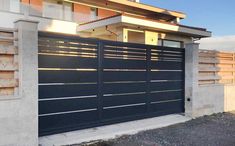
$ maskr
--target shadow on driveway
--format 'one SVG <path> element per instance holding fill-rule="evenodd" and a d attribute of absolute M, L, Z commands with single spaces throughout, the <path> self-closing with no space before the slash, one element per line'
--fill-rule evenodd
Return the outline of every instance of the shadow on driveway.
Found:
<path fill-rule="evenodd" d="M 152 130 L 141 132 L 135 135 L 125 135 L 118 138 L 107 141 L 101 141 L 91 144 L 86 144 L 72 145 L 75 146 L 235 146 L 235 112 L 231 113 L 216 114 L 211 116 L 207 116 L 193 120 L 188 122 L 167 127 L 159 129 Z"/>

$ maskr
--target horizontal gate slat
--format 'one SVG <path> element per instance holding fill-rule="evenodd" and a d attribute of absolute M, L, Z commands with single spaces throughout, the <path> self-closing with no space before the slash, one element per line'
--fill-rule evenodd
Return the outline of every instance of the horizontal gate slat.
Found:
<path fill-rule="evenodd" d="M 164 59 L 162 60 L 166 59 L 165 60 L 169 59 L 174 60 L 181 60 L 182 57 L 180 56 L 170 56 L 163 54 L 158 54 L 156 55 L 152 55 L 152 59 L 155 58 Z"/>
<path fill-rule="evenodd" d="M 182 58 L 183 56 L 183 52 L 174 52 L 176 51 L 172 52 L 174 51 L 160 50 L 151 50 L 151 55 L 158 55 L 171 56 L 177 56 Z"/>
<path fill-rule="evenodd" d="M 62 49 L 63 50 L 65 48 L 75 50 L 73 49 L 77 50 L 76 49 L 80 50 L 81 48 L 96 49 L 97 47 L 97 45 L 95 44 L 84 44 L 80 42 L 60 42 L 64 40 L 52 40 L 42 39 L 40 40 L 39 41 L 39 49 L 41 52 L 41 49 L 45 49 L 46 48 L 52 50 L 58 50 Z"/>
<path fill-rule="evenodd" d="M 151 93 L 150 96 L 150 101 L 153 102 L 165 101 L 172 100 L 183 99 L 184 97 L 184 96 L 181 90 L 177 91 L 169 91 L 165 92 Z"/>
<path fill-rule="evenodd" d="M 145 58 L 146 56 L 146 54 L 136 52 L 132 51 L 124 50 L 120 52 L 111 51 L 105 50 L 104 53 L 105 56 L 113 55 L 116 56 L 114 55 L 119 56 L 130 56 L 128 55 L 133 56 L 134 56 L 142 58 Z"/>
<path fill-rule="evenodd" d="M 113 94 L 128 93 L 143 92 L 145 92 L 146 84 L 147 83 L 111 83 L 107 84 L 104 84 L 103 93 L 106 94 Z"/>
<path fill-rule="evenodd" d="M 97 85 L 95 84 L 83 84 L 81 85 L 39 85 L 39 95 L 40 99 L 51 98 L 69 97 L 83 96 L 96 95 L 97 93 Z"/>
<path fill-rule="evenodd" d="M 157 91 L 172 90 L 177 90 L 182 89 L 184 88 L 183 81 L 169 81 L 167 82 L 152 82 L 150 85 L 151 92 L 152 91 Z"/>
<path fill-rule="evenodd" d="M 182 48 L 177 48 L 162 46 L 151 46 L 151 49 L 154 50 L 161 50 L 166 51 L 179 52 L 183 53 L 184 51 L 184 49 Z"/>
<path fill-rule="evenodd" d="M 171 102 L 159 103 L 151 104 L 150 107 L 150 112 L 156 112 L 154 113 L 162 112 L 166 114 L 172 113 L 171 114 L 175 113 L 179 113 L 183 112 L 183 108 L 184 106 L 182 101 L 173 101 Z"/>
<path fill-rule="evenodd" d="M 123 47 L 136 48 L 141 49 L 148 48 L 148 46 L 144 44 L 130 43 L 126 43 L 114 41 L 103 41 L 104 43 L 104 47 Z"/>
<path fill-rule="evenodd" d="M 39 83 L 78 83 L 93 82 L 97 82 L 97 72 L 95 71 L 80 71 L 62 70 L 39 70 Z"/>
<path fill-rule="evenodd" d="M 62 56 L 44 55 L 40 55 L 39 53 L 39 68 L 67 68 L 71 69 L 76 68 L 97 68 L 97 59 L 95 58 L 84 58 L 76 56 Z"/>
<path fill-rule="evenodd" d="M 183 74 L 184 74 L 183 71 L 152 71 L 150 75 L 151 80 L 182 80 L 184 79 Z"/>
<path fill-rule="evenodd" d="M 103 72 L 103 78 L 104 82 L 121 81 L 145 81 L 146 79 L 146 72 L 144 71 L 137 71 L 139 72 L 131 71 L 107 71 Z"/>
<path fill-rule="evenodd" d="M 118 106 L 122 105 L 135 104 L 142 103 L 146 102 L 146 94 L 135 94 L 133 95 L 124 95 L 108 96 L 104 96 L 103 99 L 103 106 L 106 107 Z"/>
<path fill-rule="evenodd" d="M 39 101 L 39 114 L 43 114 L 54 113 L 63 112 L 74 111 L 81 110 L 92 109 L 97 108 L 98 103 L 98 99 L 97 97 L 94 97 L 90 98 L 81 98 L 73 99 L 53 100 Z"/>
<path fill-rule="evenodd" d="M 146 105 L 138 105 L 136 106 L 122 107 L 118 108 L 106 109 L 103 110 L 103 118 L 106 119 L 116 119 L 120 118 L 124 119 L 126 117 L 134 116 L 144 114 L 146 111 Z"/>
<path fill-rule="evenodd" d="M 43 40 L 46 41 L 44 40 L 54 41 L 58 40 L 59 41 L 76 42 L 88 44 L 97 44 L 97 39 L 85 38 L 80 37 L 75 35 L 67 34 L 61 34 L 53 33 L 43 32 L 39 32 L 39 40 Z"/>
<path fill-rule="evenodd" d="M 97 110 L 93 111 L 83 112 L 80 112 L 67 114 L 63 114 L 57 115 L 47 116 L 39 117 L 39 131 L 40 135 L 47 135 L 53 133 L 58 133 L 73 130 L 80 129 L 78 128 L 82 125 L 93 122 L 98 120 L 99 117 L 97 116 L 99 115 Z"/>
<path fill-rule="evenodd" d="M 165 70 L 182 70 L 184 65 L 183 64 L 182 62 L 170 61 L 152 61 L 151 63 L 151 67 L 152 69 Z"/>
<path fill-rule="evenodd" d="M 94 51 L 90 50 L 75 49 L 67 48 L 58 48 L 52 47 L 54 48 L 46 47 L 41 47 L 43 48 L 38 48 L 40 49 L 40 53 L 44 53 L 59 54 L 57 53 L 62 54 L 68 54 L 81 55 L 81 56 L 85 54 L 88 55 L 94 55 L 92 56 L 96 55 L 97 51 L 95 49 Z"/>
<path fill-rule="evenodd" d="M 104 47 L 104 50 L 107 50 L 105 51 L 109 50 L 115 52 L 115 51 L 122 52 L 126 51 L 127 52 L 132 52 L 130 53 L 135 52 L 142 53 L 146 53 L 146 49 L 144 48 L 136 48 L 124 47 L 116 46 L 118 47 L 112 46 L 110 47 Z"/>
<path fill-rule="evenodd" d="M 120 59 L 116 59 L 104 58 L 104 64 L 103 64 L 105 69 L 146 69 L 146 61 L 144 60 L 136 60 Z"/>

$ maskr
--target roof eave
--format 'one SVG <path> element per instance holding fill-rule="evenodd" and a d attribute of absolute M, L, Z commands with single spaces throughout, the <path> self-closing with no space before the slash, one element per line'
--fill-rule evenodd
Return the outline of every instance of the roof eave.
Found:
<path fill-rule="evenodd" d="M 183 19 L 186 18 L 186 14 L 180 12 L 164 9 L 152 6 L 140 3 L 128 1 L 126 0 L 100 0 L 96 1 L 92 0 L 68 0 L 75 3 L 78 3 L 91 6 L 95 6 L 106 9 L 110 9 L 115 10 L 120 12 L 124 12 L 137 15 L 150 17 L 152 16 L 162 17 L 163 20 L 167 20 L 177 18 Z"/>
<path fill-rule="evenodd" d="M 138 18 L 131 17 L 129 16 L 118 15 L 112 17 L 88 23 L 83 24 L 78 27 L 78 31 L 85 31 L 91 29 L 93 29 L 109 25 L 119 24 L 121 23 L 124 25 L 136 26 L 140 28 L 153 30 L 162 32 L 166 32 L 182 34 L 186 36 L 194 37 L 196 38 L 200 38 L 211 37 L 212 33 L 211 32 L 206 30 L 206 29 L 192 27 L 167 23 L 157 21 L 145 20 Z"/>
<path fill-rule="evenodd" d="M 186 18 L 186 14 L 181 12 L 170 10 L 165 9 L 157 7 L 156 7 L 149 5 L 141 3 L 134 2 L 125 0 L 108 0 L 106 1 L 117 3 L 124 5 L 131 6 L 136 8 L 143 9 L 155 12 L 164 14 L 172 16 L 183 19 Z"/>

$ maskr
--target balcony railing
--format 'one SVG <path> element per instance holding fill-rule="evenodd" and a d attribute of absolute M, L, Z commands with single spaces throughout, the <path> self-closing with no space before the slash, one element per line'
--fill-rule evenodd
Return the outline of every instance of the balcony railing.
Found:
<path fill-rule="evenodd" d="M 73 12 L 72 9 L 66 9 L 61 5 L 53 5 L 52 7 L 48 7 L 29 4 L 24 4 L 20 2 L 18 1 L 20 0 L 0 0 L 0 11 L 5 11 L 10 12 L 23 14 L 27 16 L 33 16 L 46 18 L 60 20 L 65 21 L 69 21 L 78 23 L 78 24 L 86 22 L 93 21 L 99 19 L 101 19 L 102 18 L 94 15 L 90 15 L 82 13 Z"/>

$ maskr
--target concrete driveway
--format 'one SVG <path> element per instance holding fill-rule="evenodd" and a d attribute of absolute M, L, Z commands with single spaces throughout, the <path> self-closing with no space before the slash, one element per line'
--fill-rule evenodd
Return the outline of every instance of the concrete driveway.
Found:
<path fill-rule="evenodd" d="M 107 141 L 100 142 L 96 142 L 92 144 L 87 144 L 73 145 L 76 146 L 235 146 L 235 112 L 230 113 L 218 114 L 215 115 L 202 117 L 182 124 L 179 124 L 159 129 L 151 130 L 139 133 L 135 135 L 128 136 L 128 135 L 115 139 Z"/>

